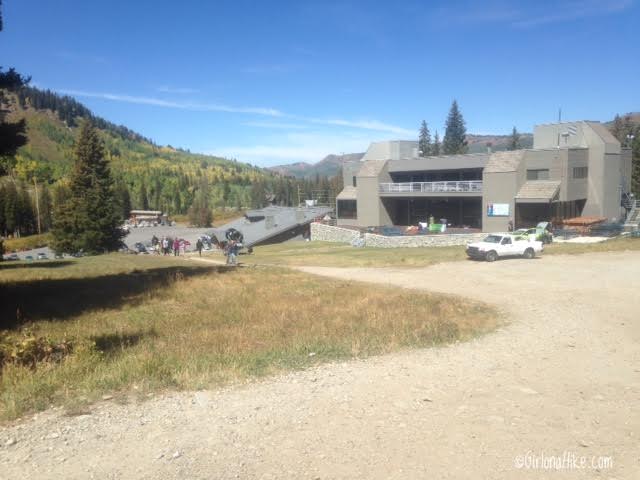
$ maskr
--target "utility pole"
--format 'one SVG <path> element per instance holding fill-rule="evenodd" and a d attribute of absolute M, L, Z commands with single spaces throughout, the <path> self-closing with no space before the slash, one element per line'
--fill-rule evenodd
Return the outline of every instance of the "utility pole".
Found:
<path fill-rule="evenodd" d="M 560 147 L 560 133 L 561 115 L 561 107 L 559 108 L 558 117 L 558 125 L 557 144 L 557 149 L 561 148 Z"/>

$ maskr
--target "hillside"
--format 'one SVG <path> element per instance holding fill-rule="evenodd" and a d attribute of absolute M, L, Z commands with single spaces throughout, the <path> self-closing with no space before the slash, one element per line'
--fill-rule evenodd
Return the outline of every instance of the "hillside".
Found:
<path fill-rule="evenodd" d="M 356 160 L 360 160 L 364 155 L 364 153 L 353 153 L 351 154 L 336 155 L 332 154 L 328 155 L 320 161 L 314 164 L 310 164 L 305 162 L 301 162 L 292 164 L 275 166 L 268 169 L 280 175 L 291 176 L 298 178 L 311 178 L 317 175 L 330 177 L 336 175 L 345 162 Z"/>
<path fill-rule="evenodd" d="M 337 155 L 329 155 L 322 160 L 314 164 L 304 162 L 286 165 L 281 165 L 269 168 L 271 170 L 282 175 L 300 178 L 308 178 L 312 177 L 318 173 L 322 175 L 332 176 L 337 174 L 343 163 L 352 160 L 359 160 L 365 154 L 361 153 Z M 510 135 L 482 135 L 468 134 L 466 138 L 469 146 L 469 153 L 479 153 L 486 152 L 490 143 L 492 151 L 502 151 L 507 149 L 510 139 Z M 634 127 L 640 126 L 640 112 L 630 112 L 620 116 L 621 120 L 624 124 L 628 124 Z M 533 135 L 530 133 L 520 133 L 520 143 L 522 148 L 532 148 L 533 144 Z M 614 120 L 604 122 L 605 126 L 613 131 L 615 129 Z"/>
<path fill-rule="evenodd" d="M 4 106 L 9 112 L 8 118 L 13 121 L 24 118 L 27 122 L 28 145 L 20 148 L 16 156 L 15 173 L 26 180 L 35 175 L 42 181 L 52 185 L 59 183 L 69 174 L 73 164 L 73 147 L 79 124 L 82 118 L 91 118 L 99 129 L 116 181 L 125 186 L 130 195 L 132 208 L 152 208 L 175 213 L 185 213 L 192 202 L 196 191 L 206 183 L 212 206 L 235 205 L 249 205 L 251 184 L 269 178 L 273 175 L 263 169 L 235 161 L 217 157 L 195 154 L 168 146 L 158 146 L 150 140 L 122 126 L 118 126 L 92 114 L 88 109 L 72 98 L 59 96 L 54 93 L 26 87 L 16 95 L 7 95 L 10 104 Z"/>
<path fill-rule="evenodd" d="M 502 151 L 507 149 L 510 139 L 510 135 L 480 135 L 468 134 L 466 138 L 469 146 L 469 153 L 479 153 L 486 152 L 488 148 L 488 144 L 491 144 L 492 151 Z M 520 133 L 520 144 L 522 148 L 531 148 L 533 145 L 533 135 L 529 133 Z"/>
<path fill-rule="evenodd" d="M 3 169 L 9 176 L 0 178 L 0 202 L 10 206 L 0 211 L 0 236 L 18 236 L 47 231 L 51 226 L 54 209 L 68 197 L 68 181 L 75 159 L 74 146 L 82 121 L 88 119 L 92 121 L 103 141 L 113 178 L 116 205 L 122 218 L 127 218 L 131 209 L 147 209 L 160 210 L 172 216 L 186 214 L 193 223 L 209 223 L 210 213 L 226 215 L 230 209 L 260 208 L 271 202 L 284 206 L 295 206 L 301 199 L 334 198 L 342 188 L 341 177 L 329 180 L 325 177 L 301 178 L 285 177 L 270 170 L 219 157 L 197 154 L 167 146 L 161 146 L 124 126 L 116 125 L 95 115 L 86 107 L 73 98 L 31 87 L 26 87 L 13 92 L 0 90 L 0 110 L 11 121 L 25 120 L 28 143 L 19 149 L 14 157 L 2 157 Z"/>
<path fill-rule="evenodd" d="M 640 112 L 629 112 L 619 116 L 623 123 L 627 123 L 634 127 L 640 126 Z M 604 123 L 609 129 L 613 128 L 615 123 L 615 119 Z"/>

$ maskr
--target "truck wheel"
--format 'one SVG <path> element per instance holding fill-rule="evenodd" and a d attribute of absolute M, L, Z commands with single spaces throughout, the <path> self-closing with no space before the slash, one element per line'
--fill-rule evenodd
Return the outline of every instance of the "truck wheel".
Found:
<path fill-rule="evenodd" d="M 497 253 L 494 251 L 488 251 L 485 256 L 485 260 L 488 262 L 492 262 L 496 260 L 497 258 Z"/>
<path fill-rule="evenodd" d="M 528 248 L 524 251 L 523 256 L 523 258 L 528 259 L 533 259 L 535 256 L 535 252 L 532 248 Z"/>

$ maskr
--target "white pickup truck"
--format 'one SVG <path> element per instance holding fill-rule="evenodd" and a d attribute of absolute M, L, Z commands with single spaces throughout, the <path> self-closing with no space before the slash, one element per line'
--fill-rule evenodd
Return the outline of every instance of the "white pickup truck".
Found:
<path fill-rule="evenodd" d="M 544 248 L 542 242 L 530 239 L 519 235 L 498 233 L 491 234 L 481 241 L 468 244 L 466 250 L 467 255 L 473 259 L 480 259 L 492 262 L 501 257 L 518 256 L 529 259 L 534 258 L 537 253 L 541 253 Z"/>

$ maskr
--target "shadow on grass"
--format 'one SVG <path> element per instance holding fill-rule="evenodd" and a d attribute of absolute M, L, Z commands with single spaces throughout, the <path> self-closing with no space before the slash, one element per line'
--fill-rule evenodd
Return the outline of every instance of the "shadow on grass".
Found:
<path fill-rule="evenodd" d="M 6 261 L 0 262 L 0 270 L 18 269 L 25 268 L 57 268 L 67 266 L 72 264 L 72 261 L 64 260 L 58 261 L 39 261 L 35 262 L 17 261 Z"/>
<path fill-rule="evenodd" d="M 151 330 L 138 332 L 129 334 L 119 333 L 113 333 L 100 335 L 91 337 L 91 339 L 95 344 L 96 349 L 106 354 L 113 354 L 136 345 L 145 337 L 156 337 L 157 335 L 155 330 L 151 329 Z"/>
<path fill-rule="evenodd" d="M 162 295 L 162 290 L 171 288 L 174 283 L 193 276 L 233 271 L 233 267 L 213 266 L 182 267 L 178 266 L 152 269 L 116 274 L 85 278 L 32 280 L 9 282 L 0 287 L 0 329 L 8 329 L 15 328 L 26 322 L 41 320 L 64 320 L 78 315 L 86 311 L 118 308 L 125 304 L 136 305 L 143 301 L 143 294 L 150 292 L 156 295 Z"/>

